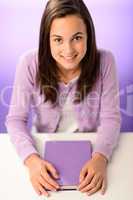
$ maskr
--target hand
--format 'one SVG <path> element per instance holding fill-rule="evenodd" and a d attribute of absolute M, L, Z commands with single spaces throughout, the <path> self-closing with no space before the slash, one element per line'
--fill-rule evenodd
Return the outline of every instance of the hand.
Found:
<path fill-rule="evenodd" d="M 87 162 L 83 167 L 80 173 L 79 181 L 80 183 L 78 187 L 78 191 L 79 190 L 82 192 L 86 192 L 88 196 L 96 192 L 101 189 L 101 193 L 104 194 L 106 190 L 107 184 L 107 159 L 99 153 L 95 153 L 92 158 L 92 159 Z"/>
<path fill-rule="evenodd" d="M 28 167 L 29 171 L 30 180 L 32 184 L 33 187 L 39 196 L 40 195 L 49 196 L 49 192 L 48 194 L 47 190 L 54 191 L 55 191 L 60 188 L 59 187 L 58 183 L 53 179 L 55 179 L 59 178 L 59 175 L 58 175 L 56 170 L 52 164 L 47 161 L 43 160 L 37 154 L 33 154 L 27 158 L 24 163 Z"/>

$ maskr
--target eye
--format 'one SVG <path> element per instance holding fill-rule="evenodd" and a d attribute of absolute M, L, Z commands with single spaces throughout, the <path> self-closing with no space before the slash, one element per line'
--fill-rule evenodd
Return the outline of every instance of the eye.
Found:
<path fill-rule="evenodd" d="M 54 42 L 59 43 L 63 42 L 62 41 L 62 39 L 61 38 L 58 38 L 54 39 Z"/>
<path fill-rule="evenodd" d="M 73 39 L 77 41 L 78 41 L 82 39 L 82 37 L 81 36 L 77 36 Z"/>

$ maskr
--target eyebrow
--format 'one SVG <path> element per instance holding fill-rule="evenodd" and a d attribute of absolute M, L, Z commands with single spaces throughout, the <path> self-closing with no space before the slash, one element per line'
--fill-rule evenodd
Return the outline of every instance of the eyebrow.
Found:
<path fill-rule="evenodd" d="M 83 35 L 85 33 L 81 32 L 78 32 L 73 35 L 71 36 L 74 37 L 75 37 L 75 36 L 80 34 Z M 62 36 L 54 34 L 50 37 L 62 37 Z"/>

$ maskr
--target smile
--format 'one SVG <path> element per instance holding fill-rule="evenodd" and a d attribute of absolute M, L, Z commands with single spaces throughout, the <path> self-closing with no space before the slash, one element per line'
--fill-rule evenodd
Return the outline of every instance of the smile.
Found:
<path fill-rule="evenodd" d="M 77 53 L 76 55 L 70 57 L 66 57 L 62 56 L 66 61 L 71 61 L 77 57 Z"/>

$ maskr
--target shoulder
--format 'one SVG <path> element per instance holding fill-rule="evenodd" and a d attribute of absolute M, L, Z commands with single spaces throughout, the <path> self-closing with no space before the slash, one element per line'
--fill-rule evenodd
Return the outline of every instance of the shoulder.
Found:
<path fill-rule="evenodd" d="M 38 50 L 36 49 L 32 49 L 28 50 L 21 55 L 18 62 L 17 69 L 16 67 L 17 72 L 23 76 L 24 76 L 30 79 L 30 81 L 31 79 L 33 83 L 35 83 L 37 70 L 38 66 Z"/>
<path fill-rule="evenodd" d="M 37 63 L 38 58 L 37 60 L 38 55 L 36 54 L 38 54 L 38 50 L 36 49 L 30 49 L 26 51 L 20 56 L 20 61 L 24 62 L 28 64 L 30 64 Z"/>
<path fill-rule="evenodd" d="M 116 67 L 115 58 L 112 52 L 108 50 L 101 49 L 99 50 L 100 54 L 100 69 L 103 76 L 108 72 L 110 71 L 114 71 Z"/>
<path fill-rule="evenodd" d="M 113 53 L 111 51 L 102 49 L 99 49 L 100 55 L 101 62 L 100 60 L 101 65 L 102 64 L 106 64 L 105 65 L 110 63 L 111 62 L 115 60 Z"/>

